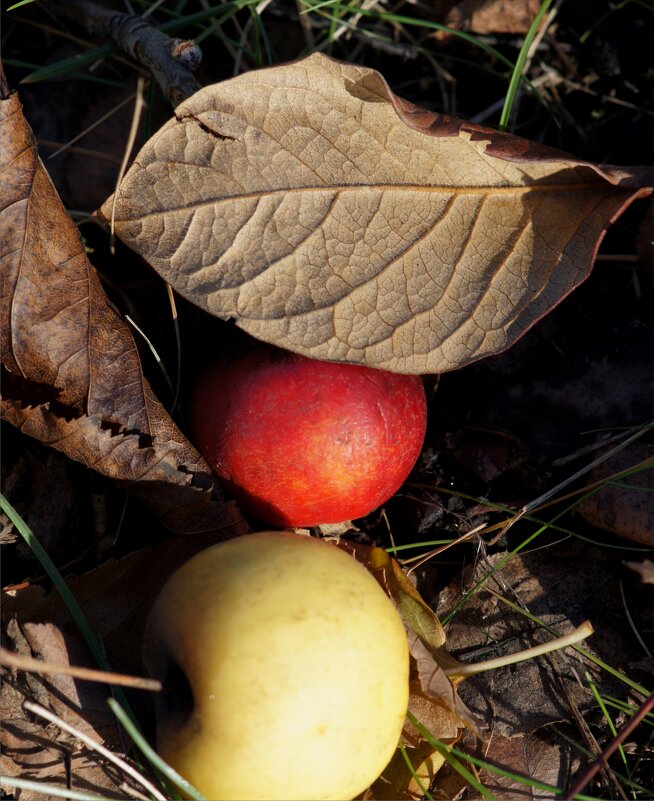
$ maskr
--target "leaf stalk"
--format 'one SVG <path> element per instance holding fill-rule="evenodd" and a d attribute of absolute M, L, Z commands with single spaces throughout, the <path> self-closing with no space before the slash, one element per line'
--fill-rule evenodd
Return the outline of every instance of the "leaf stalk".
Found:
<path fill-rule="evenodd" d="M 453 667 L 445 668 L 444 672 L 449 677 L 455 677 L 462 678 L 517 663 L 559 650 L 570 645 L 574 645 L 585 639 L 594 633 L 594 629 L 589 621 L 585 621 L 568 635 L 562 636 L 543 644 L 532 647 L 516 653 L 476 663 L 466 664 L 460 663 Z"/>

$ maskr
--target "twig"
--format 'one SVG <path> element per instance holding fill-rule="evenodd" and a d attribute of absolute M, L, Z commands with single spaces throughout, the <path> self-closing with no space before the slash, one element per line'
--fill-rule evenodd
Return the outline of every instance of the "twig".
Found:
<path fill-rule="evenodd" d="M 0 99 L 8 99 L 11 93 L 8 83 L 6 79 L 2 63 L 0 60 Z"/>
<path fill-rule="evenodd" d="M 0 646 L 0 665 L 23 671 L 35 672 L 41 674 L 50 674 L 67 675 L 82 680 L 129 687 L 143 690 L 159 692 L 162 688 L 161 683 L 157 680 L 127 675 L 101 670 L 44 661 L 15 653 Z"/>
<path fill-rule="evenodd" d="M 606 764 L 609 758 L 635 729 L 646 716 L 654 707 L 654 693 L 652 693 L 641 706 L 639 710 L 621 730 L 620 732 L 603 750 L 596 761 L 590 764 L 576 783 L 568 792 L 563 799 L 563 801 L 573 801 L 582 792 L 602 766 Z"/>
<path fill-rule="evenodd" d="M 117 46 L 152 72 L 161 89 L 172 105 L 176 106 L 186 98 L 201 88 L 192 73 L 198 66 L 202 57 L 201 49 L 191 40 L 173 39 L 163 33 L 140 17 L 105 8 L 91 0 L 69 0 L 65 3 L 49 1 L 48 5 L 51 11 L 58 16 L 66 16 L 83 25 L 90 35 L 97 37 L 110 36 Z"/>

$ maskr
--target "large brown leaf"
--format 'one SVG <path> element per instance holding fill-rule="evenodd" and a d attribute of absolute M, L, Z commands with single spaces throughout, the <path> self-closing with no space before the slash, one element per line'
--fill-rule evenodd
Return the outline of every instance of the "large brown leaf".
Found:
<path fill-rule="evenodd" d="M 199 91 L 176 109 L 176 116 L 145 145 L 118 190 L 115 231 L 185 297 L 218 317 L 233 319 L 253 336 L 311 357 L 356 362 L 399 372 L 418 373 L 447 371 L 506 348 L 588 276 L 600 242 L 608 226 L 634 198 L 650 194 L 654 170 L 602 168 L 512 136 L 423 110 L 394 95 L 378 72 L 315 54 L 299 62 L 249 73 Z M 110 219 L 113 197 L 102 207 L 101 216 Z"/>
<path fill-rule="evenodd" d="M 136 346 L 127 325 L 108 302 L 96 273 L 87 258 L 78 231 L 66 213 L 37 154 L 33 135 L 23 116 L 20 102 L 16 94 L 0 102 L 2 198 L 0 212 L 2 236 L 2 295 L 0 315 L 3 380 L 2 415 L 27 434 L 106 475 L 130 483 L 151 501 L 163 522 L 173 528 L 229 528 L 240 518 L 233 506 L 222 503 L 206 463 L 170 419 L 143 376 Z"/>

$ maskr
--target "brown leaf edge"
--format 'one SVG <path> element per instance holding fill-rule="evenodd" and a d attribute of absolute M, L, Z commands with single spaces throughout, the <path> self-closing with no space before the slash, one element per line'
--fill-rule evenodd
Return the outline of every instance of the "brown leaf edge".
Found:
<path fill-rule="evenodd" d="M 411 128 L 432 136 L 458 136 L 461 132 L 469 135 L 471 141 L 487 142 L 486 154 L 515 163 L 528 163 L 556 161 L 562 162 L 571 167 L 586 167 L 617 188 L 637 191 L 636 196 L 629 199 L 617 214 L 616 218 L 633 199 L 646 197 L 654 193 L 654 166 L 640 165 L 629 167 L 597 164 L 586 160 L 576 158 L 563 150 L 491 128 L 471 123 L 455 117 L 426 110 L 393 93 L 385 79 L 379 72 L 372 72 L 370 76 L 365 76 L 356 86 L 363 84 L 367 90 L 390 102 L 401 120 Z"/>
<path fill-rule="evenodd" d="M 351 83 L 350 91 L 358 96 L 363 92 L 363 97 L 372 95 L 390 102 L 398 116 L 407 126 L 427 135 L 441 137 L 455 137 L 463 133 L 468 135 L 473 142 L 487 142 L 485 152 L 490 156 L 514 163 L 532 163 L 554 161 L 562 162 L 568 166 L 587 168 L 618 189 L 628 190 L 632 192 L 609 219 L 603 233 L 596 241 L 585 278 L 589 276 L 607 230 L 635 200 L 650 197 L 654 192 L 654 165 L 620 166 L 604 165 L 577 158 L 560 149 L 488 127 L 468 122 L 456 117 L 427 110 L 395 94 L 382 74 L 372 70 L 357 81 Z M 576 287 L 576 283 L 561 299 L 565 299 Z M 652 216 L 652 203 L 648 214 Z M 529 325 L 521 336 L 529 330 Z"/>
<path fill-rule="evenodd" d="M 225 503 L 203 458 L 176 427 L 143 376 L 137 348 L 129 328 L 108 301 L 95 270 L 89 262 L 77 229 L 67 214 L 38 155 L 36 142 L 22 111 L 22 103 L 15 92 L 0 100 L 0 122 L 4 154 L 1 165 L 6 192 L 0 207 L 2 230 L 2 303 L 0 314 L 3 378 L 1 416 L 25 433 L 111 478 L 121 482 L 151 506 L 163 524 L 174 531 L 220 531 L 223 536 L 247 530 L 236 505 Z M 82 303 L 67 305 L 76 284 L 87 287 Z M 19 277 L 23 280 L 23 294 L 17 299 L 15 293 Z M 65 318 L 59 329 L 51 326 L 60 313 Z M 49 326 L 45 335 L 37 336 L 42 326 Z M 81 353 L 77 346 L 86 334 Z"/>

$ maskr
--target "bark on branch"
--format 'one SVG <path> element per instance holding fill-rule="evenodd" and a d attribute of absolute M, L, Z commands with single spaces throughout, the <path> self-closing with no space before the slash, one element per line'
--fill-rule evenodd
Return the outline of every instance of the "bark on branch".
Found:
<path fill-rule="evenodd" d="M 201 49 L 191 40 L 184 40 L 167 36 L 141 17 L 109 9 L 90 0 L 68 0 L 64 3 L 47 0 L 48 9 L 57 16 L 65 16 L 84 26 L 92 37 L 111 37 L 117 46 L 152 72 L 160 87 L 172 105 L 176 106 L 186 98 L 201 88 L 192 73 L 198 66 L 202 57 Z"/>

